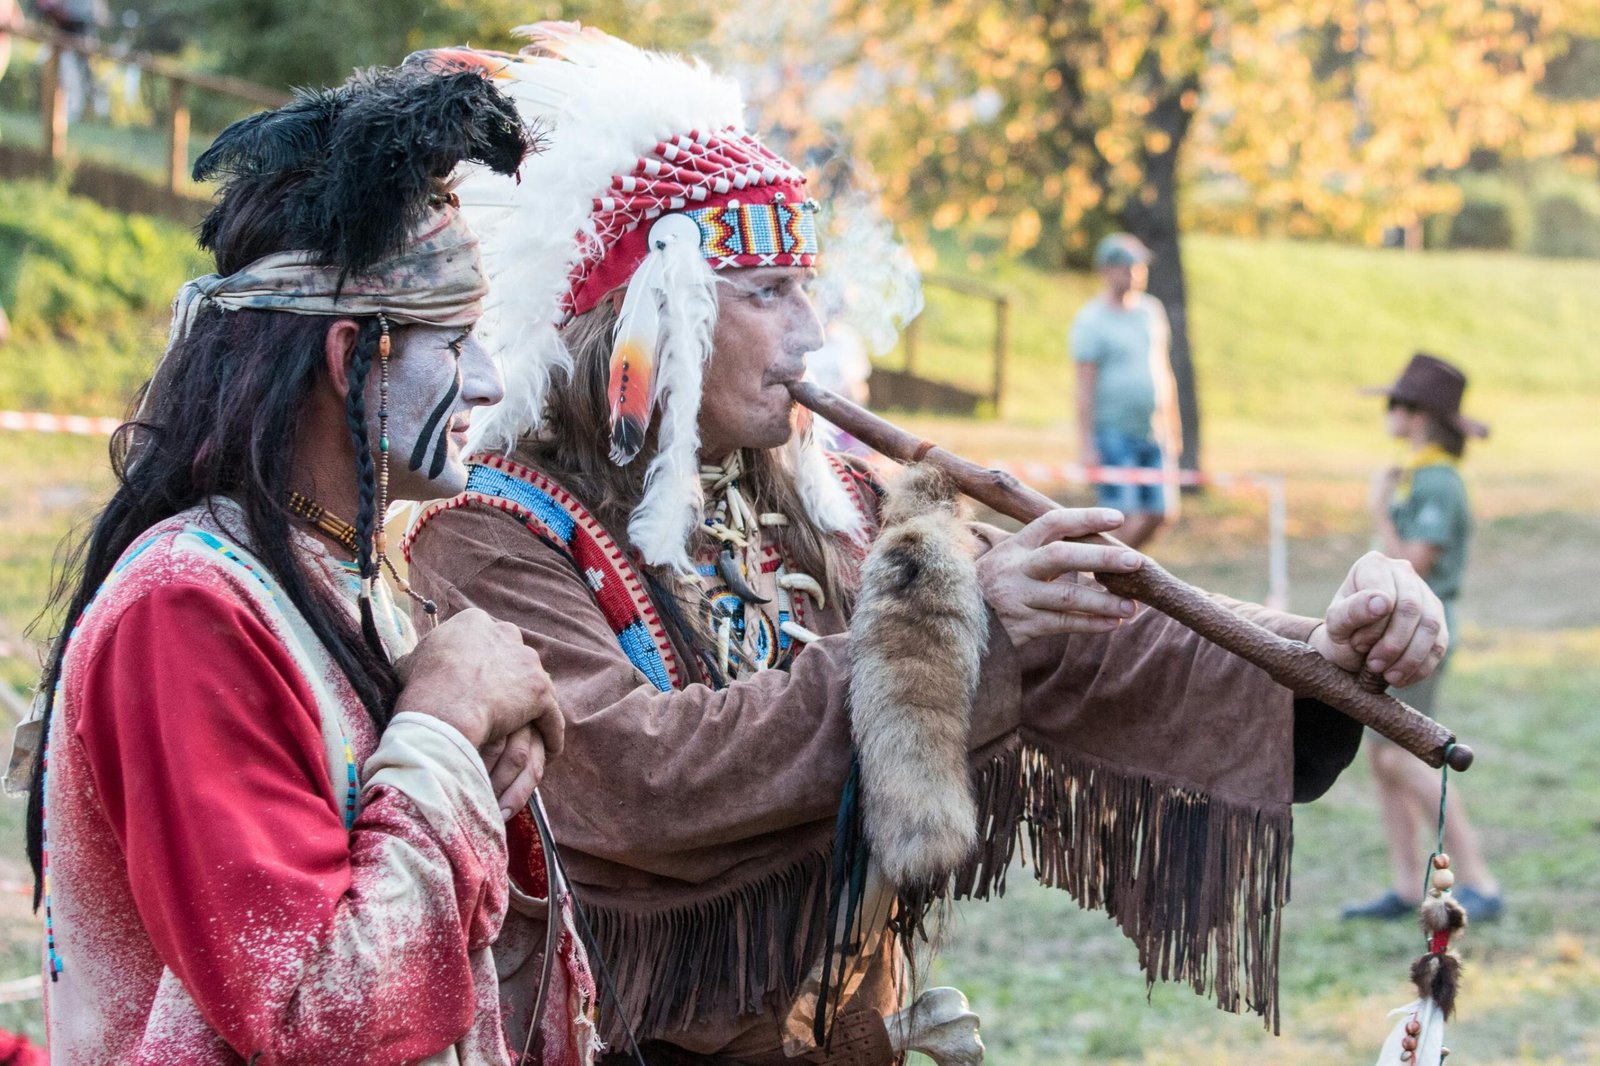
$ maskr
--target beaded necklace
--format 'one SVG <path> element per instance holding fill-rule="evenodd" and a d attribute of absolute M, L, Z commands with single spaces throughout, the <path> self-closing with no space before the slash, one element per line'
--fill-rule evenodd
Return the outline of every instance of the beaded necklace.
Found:
<path fill-rule="evenodd" d="M 699 476 L 709 504 L 704 527 L 721 546 L 715 563 L 700 563 L 703 620 L 715 637 L 717 661 L 722 675 L 732 681 L 745 667 L 756 672 L 785 666 L 798 646 L 820 638 L 803 624 L 804 597 L 812 599 L 820 611 L 827 602 L 819 581 L 807 574 L 790 572 L 778 551 L 762 543 L 762 530 L 789 525 L 788 516 L 775 512 L 757 513 L 745 497 L 739 484 L 744 472 L 742 453 L 734 452 L 721 464 L 703 464 Z M 756 588 L 765 585 L 770 574 L 773 596 L 765 597 Z M 776 600 L 776 621 L 764 608 Z"/>

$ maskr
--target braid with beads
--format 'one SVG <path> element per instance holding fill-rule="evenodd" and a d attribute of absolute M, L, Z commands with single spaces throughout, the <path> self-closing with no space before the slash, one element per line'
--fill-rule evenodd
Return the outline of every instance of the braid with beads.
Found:
<path fill-rule="evenodd" d="M 355 451 L 359 500 L 356 518 L 356 560 L 361 580 L 359 606 L 362 635 L 371 649 L 380 656 L 384 653 L 372 612 L 371 585 L 380 576 L 374 550 L 375 529 L 381 518 L 377 514 L 377 473 L 369 436 L 365 398 L 365 390 L 381 332 L 380 323 L 374 318 L 364 320 L 351 356 L 346 407 L 346 417 Z"/>
<path fill-rule="evenodd" d="M 200 306 L 186 336 L 168 352 L 165 378 L 113 440 L 111 459 L 119 487 L 83 537 L 62 556 L 51 604 L 70 631 L 126 550 L 155 525 L 215 496 L 231 497 L 244 509 L 246 540 L 346 678 L 380 734 L 391 717 L 400 682 L 378 636 L 369 596 L 381 563 L 377 462 L 369 443 L 365 396 L 380 329 L 371 318 L 362 323 L 352 361 L 346 415 L 355 449 L 359 503 L 356 552 L 366 594 L 360 599 L 360 630 L 351 624 L 343 596 L 333 596 L 310 574 L 291 534 L 288 500 L 295 488 L 296 433 L 325 363 L 327 321 L 285 312 Z M 514 103 L 479 73 L 414 66 L 363 71 L 338 88 L 302 93 L 289 106 L 251 116 L 229 126 L 195 164 L 194 179 L 220 181 L 221 191 L 200 227 L 199 245 L 214 256 L 216 274 L 234 275 L 269 254 L 297 251 L 348 276 L 363 274 L 404 248 L 416 226 L 438 209 L 442 177 L 466 160 L 510 176 L 533 145 Z M 45 850 L 43 776 L 46 744 L 35 749 L 26 821 L 27 850 L 35 881 L 35 907 L 41 903 Z M 67 640 L 55 639 L 43 676 L 43 735 L 48 738 Z"/>

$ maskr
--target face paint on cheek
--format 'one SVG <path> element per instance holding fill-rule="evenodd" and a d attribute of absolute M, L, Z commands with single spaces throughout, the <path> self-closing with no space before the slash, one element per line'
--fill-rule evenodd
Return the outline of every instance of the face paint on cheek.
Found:
<path fill-rule="evenodd" d="M 420 470 L 428 454 L 430 442 L 434 445 L 435 457 L 429 477 L 436 478 L 444 466 L 449 425 L 447 420 L 436 437 L 434 430 L 452 407 L 461 387 L 459 368 L 445 394 L 429 415 L 418 434 L 408 465 L 412 471 Z"/>
<path fill-rule="evenodd" d="M 450 423 L 446 421 L 440 428 L 434 451 L 434 457 L 428 472 L 429 480 L 436 480 L 442 472 L 446 463 L 448 456 L 449 435 L 451 431 Z"/>

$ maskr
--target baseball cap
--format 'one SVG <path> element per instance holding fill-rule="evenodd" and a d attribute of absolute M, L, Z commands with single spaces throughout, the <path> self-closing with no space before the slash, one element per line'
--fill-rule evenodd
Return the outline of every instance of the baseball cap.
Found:
<path fill-rule="evenodd" d="M 1152 258 L 1152 253 L 1138 238 L 1128 233 L 1120 232 L 1107 235 L 1097 244 L 1092 263 L 1096 269 L 1108 266 L 1131 266 L 1137 264 L 1148 264 Z"/>

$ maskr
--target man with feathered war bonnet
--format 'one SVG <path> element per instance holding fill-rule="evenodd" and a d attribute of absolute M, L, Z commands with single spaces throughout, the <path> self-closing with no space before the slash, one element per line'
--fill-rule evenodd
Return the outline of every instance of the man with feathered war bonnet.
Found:
<path fill-rule="evenodd" d="M 923 472 L 886 491 L 867 471 L 823 452 L 794 418 L 788 388 L 823 337 L 807 291 L 818 261 L 816 210 L 802 175 L 745 129 L 738 90 L 700 65 L 654 54 L 570 25 L 542 24 L 521 56 L 453 50 L 429 55 L 436 68 L 490 70 L 527 119 L 551 129 L 551 149 L 528 163 L 521 185 L 475 169 L 459 187 L 464 210 L 481 232 L 494 288 L 484 325 L 507 370 L 507 398 L 474 422 L 467 492 L 426 508 L 408 543 L 414 581 L 448 615 L 478 607 L 516 624 L 550 672 L 566 722 L 566 749 L 547 780 L 554 836 L 618 995 L 601 998 L 601 1027 L 615 1055 L 627 1055 L 630 1029 L 648 1062 L 893 1062 L 927 1026 L 899 1017 L 905 971 L 890 925 L 906 930 L 930 899 L 998 893 L 1018 839 L 1028 838 L 1038 877 L 1111 914 L 1136 943 L 1147 973 L 1208 988 L 1222 1006 L 1276 1016 L 1276 924 L 1287 895 L 1291 801 L 1317 797 L 1354 755 L 1361 728 L 1170 622 L 1099 589 L 1082 572 L 1133 570 L 1139 555 L 1062 540 L 1118 527 L 1115 511 L 1059 509 L 1011 536 L 958 523 L 949 490 Z M 1368 659 L 1395 684 L 1426 675 L 1446 643 L 1439 604 L 1405 566 L 1372 555 L 1356 563 L 1322 621 L 1235 606 L 1353 671 Z M 537 897 L 544 863 L 531 825 L 512 819 L 512 910 L 497 950 L 508 1014 L 529 1011 L 545 937 Z M 958 996 L 940 995 L 920 1020 L 970 1025 Z"/>
<path fill-rule="evenodd" d="M 509 1063 L 490 945 L 500 926 L 507 894 L 504 813 L 525 803 L 562 733 L 546 675 L 512 628 L 479 612 L 462 612 L 418 643 L 388 590 L 380 518 L 388 500 L 431 498 L 464 486 L 463 445 L 472 412 L 502 397 L 500 374 L 472 333 L 487 289 L 476 242 L 445 181 L 464 159 L 510 176 L 531 147 L 520 116 L 483 76 L 408 70 L 370 73 L 230 126 L 196 164 L 196 178 L 219 177 L 223 188 L 200 233 L 218 268 L 180 291 L 169 348 L 113 451 L 120 485 L 94 524 L 66 586 L 64 620 L 22 748 L 32 739 L 29 842 L 45 919 L 45 991 L 51 1058 L 59 1063 Z"/>

